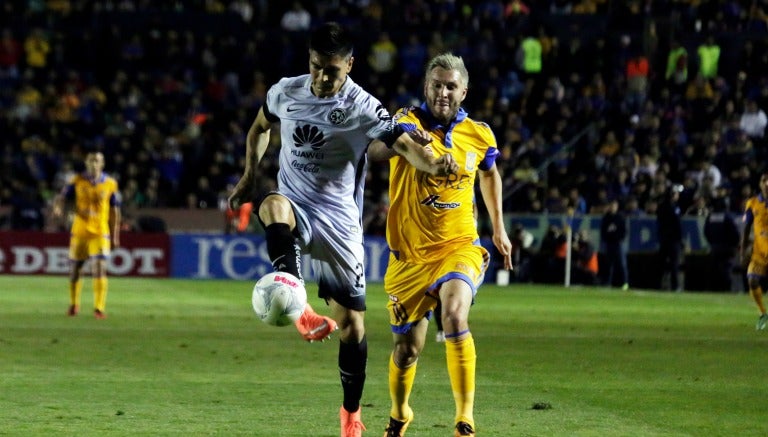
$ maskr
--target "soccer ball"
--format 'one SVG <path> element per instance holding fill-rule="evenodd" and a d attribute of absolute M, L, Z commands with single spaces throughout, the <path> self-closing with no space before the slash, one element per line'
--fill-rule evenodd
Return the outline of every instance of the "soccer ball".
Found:
<path fill-rule="evenodd" d="M 258 318 L 265 323 L 274 326 L 284 326 L 292 324 L 300 317 L 307 303 L 307 296 L 305 288 L 301 281 L 293 275 L 285 272 L 272 272 L 260 278 L 254 286 L 252 294 L 252 306 Z"/>

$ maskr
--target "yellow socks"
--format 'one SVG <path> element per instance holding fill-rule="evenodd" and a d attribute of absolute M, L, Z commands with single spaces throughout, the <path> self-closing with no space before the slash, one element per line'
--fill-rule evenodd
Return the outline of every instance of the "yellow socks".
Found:
<path fill-rule="evenodd" d="M 766 309 L 763 300 L 763 292 L 762 287 L 758 286 L 758 287 L 754 289 L 750 288 L 750 293 L 753 299 L 757 305 L 759 309 L 761 314 L 766 314 Z"/>
<path fill-rule="evenodd" d="M 108 283 L 106 277 L 99 277 L 93 279 L 94 297 L 94 307 L 104 313 L 106 304 L 107 288 Z"/>
<path fill-rule="evenodd" d="M 389 361 L 389 387 L 392 404 L 390 415 L 392 418 L 403 421 L 408 420 L 412 414 L 410 407 L 408 405 L 409 397 L 413 387 L 416 373 L 417 362 L 405 369 L 402 369 L 396 366 L 392 354 Z"/>
<path fill-rule="evenodd" d="M 476 361 L 476 351 L 473 337 L 469 334 L 462 339 L 457 341 L 449 338 L 446 342 L 446 357 L 449 377 L 456 406 L 456 422 L 462 421 L 474 426 L 473 410 L 474 404 Z M 414 383 L 416 372 L 417 362 L 405 369 L 397 367 L 392 356 L 390 356 L 389 365 L 389 387 L 392 404 L 390 416 L 395 419 L 403 421 L 408 420 L 412 417 L 412 412 L 408 404 L 409 399 Z"/>
<path fill-rule="evenodd" d="M 470 334 L 463 339 L 456 341 L 449 339 L 445 342 L 447 366 L 456 407 L 456 422 L 463 421 L 468 423 L 474 427 L 473 411 L 474 405 L 476 361 L 476 351 L 473 336 Z"/>
<path fill-rule="evenodd" d="M 70 304 L 76 306 L 80 306 L 80 299 L 82 287 L 82 279 L 78 279 L 77 281 L 73 282 L 70 281 L 69 284 Z"/>

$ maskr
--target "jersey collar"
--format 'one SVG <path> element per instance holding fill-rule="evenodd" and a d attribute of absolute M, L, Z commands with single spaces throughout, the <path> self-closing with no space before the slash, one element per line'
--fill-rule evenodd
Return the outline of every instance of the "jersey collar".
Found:
<path fill-rule="evenodd" d="M 427 103 L 423 102 L 420 107 L 424 114 L 424 119 L 430 131 L 431 130 L 441 129 L 445 131 L 445 145 L 448 149 L 452 147 L 452 132 L 454 127 L 466 119 L 468 115 L 464 109 L 460 107 L 456 116 L 447 127 L 439 123 L 432 114 L 428 107 Z"/>
<path fill-rule="evenodd" d="M 94 184 L 102 183 L 105 181 L 106 175 L 103 171 L 97 178 L 92 178 L 87 172 L 83 172 L 83 177 L 91 183 Z"/>

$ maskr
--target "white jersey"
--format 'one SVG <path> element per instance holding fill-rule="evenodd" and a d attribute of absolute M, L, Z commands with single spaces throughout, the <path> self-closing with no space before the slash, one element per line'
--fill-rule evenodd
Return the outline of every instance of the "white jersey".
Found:
<path fill-rule="evenodd" d="M 366 150 L 372 139 L 381 139 L 390 144 L 396 128 L 390 115 L 380 102 L 348 77 L 337 95 L 329 98 L 318 98 L 311 91 L 311 75 L 306 75 L 282 79 L 268 90 L 264 111 L 266 118 L 271 122 L 281 121 L 281 149 L 279 154 L 278 191 L 294 201 L 312 216 L 326 218 L 329 222 L 324 224 L 338 231 L 341 236 L 362 242 L 362 213 L 363 191 L 367 168 Z"/>

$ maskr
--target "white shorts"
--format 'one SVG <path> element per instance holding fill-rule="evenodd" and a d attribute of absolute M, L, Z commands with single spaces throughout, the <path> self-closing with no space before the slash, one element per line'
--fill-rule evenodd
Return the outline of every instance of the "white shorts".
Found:
<path fill-rule="evenodd" d="M 269 195 L 275 194 L 283 196 L 290 201 L 297 223 L 295 231 L 302 253 L 310 255 L 313 274 L 319 285 L 318 296 L 326 300 L 332 298 L 341 305 L 347 308 L 365 312 L 366 283 L 365 279 L 364 248 L 362 241 L 362 232 L 343 235 L 333 227 L 334 220 L 332 216 L 324 214 L 320 208 L 303 208 L 282 193 L 273 192 Z"/>

